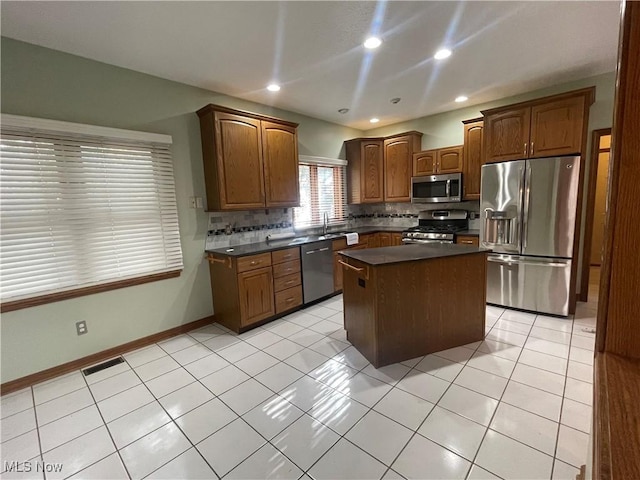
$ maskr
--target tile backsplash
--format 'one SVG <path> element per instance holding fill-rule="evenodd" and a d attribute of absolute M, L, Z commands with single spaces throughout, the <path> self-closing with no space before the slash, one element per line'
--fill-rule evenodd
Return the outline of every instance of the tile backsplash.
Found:
<path fill-rule="evenodd" d="M 209 213 L 208 231 L 205 249 L 215 249 L 229 246 L 266 241 L 267 236 L 276 233 L 295 233 L 293 226 L 293 208 L 250 211 L 230 212 L 217 212 Z M 419 211 L 425 210 L 448 209 L 461 209 L 478 214 L 479 208 L 479 202 L 461 202 L 449 204 L 426 204 L 392 203 L 365 205 L 347 205 L 347 212 L 348 218 L 345 226 L 339 228 L 340 230 L 367 226 L 385 226 L 406 228 L 417 225 Z M 478 218 L 469 220 L 469 229 L 478 229 L 480 224 Z"/>

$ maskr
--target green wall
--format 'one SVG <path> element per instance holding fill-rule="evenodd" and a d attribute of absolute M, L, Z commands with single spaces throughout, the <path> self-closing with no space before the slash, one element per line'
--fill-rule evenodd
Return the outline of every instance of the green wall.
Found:
<path fill-rule="evenodd" d="M 275 116 L 299 123 L 299 153 L 336 158 L 340 156 L 344 140 L 362 135 L 361 131 L 231 97 L 6 38 L 1 38 L 1 112 L 6 113 L 166 134 L 173 136 L 173 156 L 184 267 L 181 277 L 48 304 L 3 314 L 1 322 L 1 382 L 5 382 L 161 331 L 211 315 L 213 311 L 208 267 L 203 258 L 208 216 L 204 211 L 189 208 L 189 196 L 205 197 L 198 117 L 194 112 L 209 102 Z M 89 333 L 80 337 L 75 334 L 75 322 L 86 319 Z"/>

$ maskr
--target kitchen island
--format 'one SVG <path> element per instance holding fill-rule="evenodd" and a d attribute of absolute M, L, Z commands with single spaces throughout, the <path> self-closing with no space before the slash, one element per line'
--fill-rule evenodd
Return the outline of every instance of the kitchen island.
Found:
<path fill-rule="evenodd" d="M 344 315 L 347 338 L 376 368 L 483 339 L 485 334 L 486 264 L 487 251 L 472 246 L 449 244 L 415 244 L 362 250 L 348 250 L 340 253 L 343 271 Z"/>

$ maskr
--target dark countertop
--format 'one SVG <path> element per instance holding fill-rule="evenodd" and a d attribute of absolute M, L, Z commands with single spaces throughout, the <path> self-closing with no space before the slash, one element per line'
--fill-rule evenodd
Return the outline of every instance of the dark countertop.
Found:
<path fill-rule="evenodd" d="M 484 253 L 488 253 L 488 250 L 466 245 L 454 244 L 410 244 L 408 245 L 385 247 L 371 249 L 349 250 L 341 251 L 340 255 L 374 266 L 413 261 L 417 261 L 461 255 Z"/>
<path fill-rule="evenodd" d="M 479 229 L 468 229 L 470 230 L 465 230 L 456 232 L 456 235 L 469 236 L 478 236 L 478 238 L 480 233 Z"/>
<path fill-rule="evenodd" d="M 267 242 L 268 241 L 246 244 L 229 246 L 216 249 L 209 249 L 205 252 L 235 257 L 263 253 L 293 247 L 325 240 L 322 236 L 317 234 L 303 235 L 294 238 Z M 353 232 L 362 235 L 377 232 L 401 232 L 409 227 L 365 226 L 346 230 L 349 233 Z M 336 240 L 344 237 L 344 235 L 329 238 L 328 240 Z"/>

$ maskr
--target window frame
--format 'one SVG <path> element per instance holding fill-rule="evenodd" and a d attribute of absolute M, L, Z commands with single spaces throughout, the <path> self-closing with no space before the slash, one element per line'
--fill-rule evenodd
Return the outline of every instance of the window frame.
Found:
<path fill-rule="evenodd" d="M 76 138 L 80 142 L 84 140 L 93 141 L 97 138 L 102 138 L 105 142 L 126 142 L 137 148 L 147 148 L 149 144 L 161 145 L 168 150 L 172 142 L 171 136 L 167 135 L 127 130 L 28 117 L 5 114 L 1 114 L 0 121 L 4 130 L 14 132 L 23 132 L 24 136 L 46 134 L 59 137 Z M 72 285 L 68 288 L 62 286 L 59 291 L 41 292 L 19 296 L 15 299 L 8 298 L 0 302 L 0 312 L 3 313 L 78 297 L 161 280 L 178 277 L 184 268 L 183 257 L 181 252 L 179 264 L 164 271 L 132 273 L 132 275 L 121 278 L 109 278 L 83 284 Z M 178 228 L 177 233 L 177 245 L 182 253 L 181 236 Z M 177 216 L 177 196 L 175 192 L 175 180 L 173 180 L 173 193 L 175 197 L 175 213 Z M 73 263 L 79 261 L 74 255 Z M 162 229 L 162 220 L 159 225 Z"/>
<path fill-rule="evenodd" d="M 330 220 L 328 224 L 334 226 L 347 224 L 346 183 L 346 170 L 347 162 L 344 160 L 319 157 L 304 156 L 300 155 L 299 160 L 300 166 L 309 166 L 309 171 L 310 183 L 311 219 L 310 223 L 301 225 L 296 225 L 296 210 L 302 207 L 294 207 L 293 212 L 293 226 L 294 230 L 299 231 L 314 229 L 323 226 L 323 220 L 320 210 L 319 192 L 318 183 L 318 167 L 332 168 L 334 181 L 333 196 L 333 207 L 336 211 L 336 215 Z M 338 184 L 341 188 L 335 188 Z"/>

